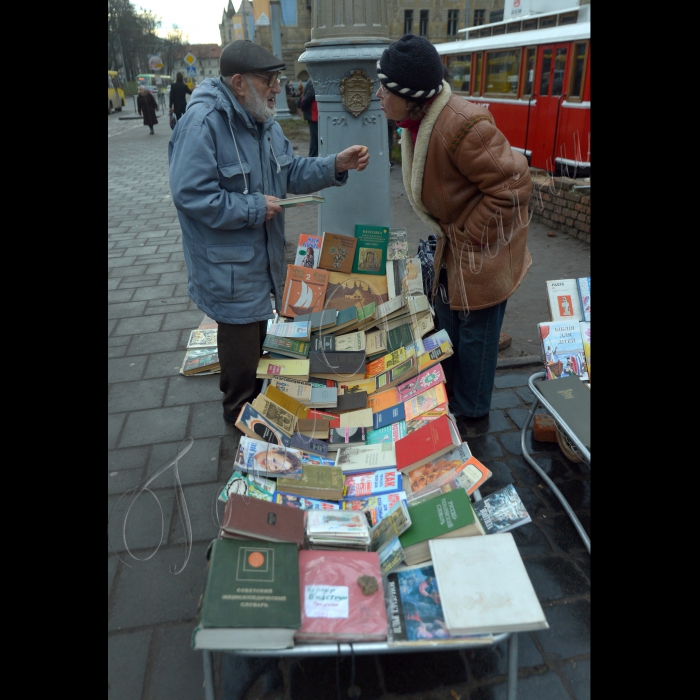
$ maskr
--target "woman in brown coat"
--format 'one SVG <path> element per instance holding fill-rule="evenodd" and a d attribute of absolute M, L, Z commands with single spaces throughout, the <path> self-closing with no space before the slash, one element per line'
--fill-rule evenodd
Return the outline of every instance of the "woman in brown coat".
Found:
<path fill-rule="evenodd" d="M 137 98 L 137 104 L 138 114 L 143 116 L 143 124 L 150 127 L 150 135 L 154 135 L 153 126 L 158 123 L 156 112 L 158 108 L 157 102 L 152 94 L 146 90 L 144 86 L 140 86 L 139 89 L 139 94 Z"/>
<path fill-rule="evenodd" d="M 507 300 L 519 286 L 532 261 L 526 245 L 529 219 L 528 208 L 532 186 L 527 159 L 512 148 L 487 109 L 452 94 L 448 83 L 443 80 L 443 64 L 433 45 L 422 36 L 406 35 L 386 48 L 376 66 L 381 86 L 377 92 L 384 114 L 402 129 L 402 173 L 407 196 L 417 216 L 436 234 L 435 281 L 432 292 L 440 327 L 448 331 L 455 355 L 443 362 L 451 410 L 459 420 L 488 416 L 496 370 L 499 341 Z"/>

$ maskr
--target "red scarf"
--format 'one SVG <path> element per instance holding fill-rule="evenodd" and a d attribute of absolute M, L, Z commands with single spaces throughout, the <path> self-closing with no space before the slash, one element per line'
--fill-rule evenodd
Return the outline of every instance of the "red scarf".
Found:
<path fill-rule="evenodd" d="M 418 119 L 407 118 L 401 121 L 397 121 L 395 124 L 403 130 L 408 130 L 411 135 L 414 147 L 416 143 L 418 131 L 423 118 L 423 115 Z M 426 101 L 425 105 L 430 105 L 437 97 L 437 95 Z"/>

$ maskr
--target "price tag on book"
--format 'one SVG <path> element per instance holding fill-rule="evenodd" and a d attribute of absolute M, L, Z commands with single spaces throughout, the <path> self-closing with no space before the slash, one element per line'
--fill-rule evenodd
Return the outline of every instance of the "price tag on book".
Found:
<path fill-rule="evenodd" d="M 305 588 L 305 613 L 307 617 L 318 618 L 347 618 L 349 614 L 349 588 L 345 586 L 306 585 Z"/>

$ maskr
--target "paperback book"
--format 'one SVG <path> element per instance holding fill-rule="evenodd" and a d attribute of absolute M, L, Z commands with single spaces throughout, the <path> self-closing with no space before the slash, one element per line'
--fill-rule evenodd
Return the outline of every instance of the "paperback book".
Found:
<path fill-rule="evenodd" d="M 270 353 L 292 358 L 307 358 L 309 354 L 310 344 L 308 341 L 268 334 L 264 339 L 262 349 Z"/>
<path fill-rule="evenodd" d="M 486 534 L 502 533 L 531 522 L 531 518 L 528 513 L 512 483 L 498 490 L 479 500 L 474 502 L 473 507 Z"/>
<path fill-rule="evenodd" d="M 362 499 L 401 491 L 401 480 L 400 473 L 395 469 L 380 469 L 376 470 L 344 474 L 345 492 L 344 499 Z"/>
<path fill-rule="evenodd" d="M 283 476 L 298 479 L 302 479 L 302 460 L 299 451 L 279 445 L 272 444 L 243 435 L 240 439 L 233 467 L 243 472 L 253 473 L 267 477 L 276 477 Z"/>
<path fill-rule="evenodd" d="M 187 346 L 188 349 L 197 348 L 217 348 L 217 340 L 218 328 L 210 329 L 198 329 L 200 328 L 191 331 L 188 341 Z"/>
<path fill-rule="evenodd" d="M 376 444 L 384 442 L 394 442 L 406 436 L 406 421 L 399 421 L 399 422 L 374 430 L 375 429 L 367 431 L 366 438 L 366 444 Z"/>
<path fill-rule="evenodd" d="M 548 323 L 544 322 L 537 325 L 541 343 L 541 351 L 547 380 L 570 376 L 576 376 L 583 381 L 588 381 L 589 377 L 585 361 L 585 354 L 579 321 L 559 321 Z"/>
<path fill-rule="evenodd" d="M 396 457 L 394 443 L 390 442 L 382 442 L 377 444 L 344 445 L 339 447 L 336 454 L 336 465 L 342 468 L 344 474 L 362 473 L 380 469 L 396 468 Z"/>
<path fill-rule="evenodd" d="M 398 401 L 403 402 L 409 401 L 419 394 L 440 384 L 444 384 L 446 380 L 441 364 L 437 363 L 436 365 L 421 373 L 417 376 L 399 385 L 396 389 L 397 397 Z"/>
<path fill-rule="evenodd" d="M 321 237 L 317 235 L 303 233 L 299 235 L 295 259 L 293 265 L 310 268 L 315 268 L 319 267 L 319 262 L 321 243 Z"/>
<path fill-rule="evenodd" d="M 324 269 L 346 273 L 351 273 L 355 253 L 358 241 L 355 237 L 328 232 L 324 232 L 321 247 L 319 266 Z"/>
<path fill-rule="evenodd" d="M 363 445 L 366 441 L 366 433 L 365 428 L 334 428 L 330 429 L 328 441 L 328 452 L 337 452 L 342 447 L 350 445 Z"/>
<path fill-rule="evenodd" d="M 413 486 L 418 487 L 408 493 L 408 503 L 413 505 L 442 493 L 457 489 L 463 489 L 470 495 L 476 491 L 492 474 L 490 470 L 478 460 L 472 456 L 461 465 L 443 472 L 438 471 L 418 474 L 415 479 L 409 479 L 407 490 Z M 422 472 L 423 466 L 414 472 Z M 408 476 L 413 477 L 413 472 Z"/>
<path fill-rule="evenodd" d="M 328 284 L 329 272 L 325 270 L 292 265 L 288 265 L 280 312 L 281 316 L 294 317 L 305 314 L 323 310 L 326 291 Z M 312 332 L 314 327 L 312 323 Z"/>
<path fill-rule="evenodd" d="M 310 549 L 334 549 L 338 548 L 357 549 L 361 551 L 367 551 L 370 541 L 369 526 L 366 517 L 360 512 L 340 510 L 336 511 L 313 510 L 308 513 L 306 528 Z"/>
<path fill-rule="evenodd" d="M 591 297 L 591 277 L 583 277 L 576 280 L 580 303 L 581 305 L 582 321 L 589 322 L 590 324 L 591 316 L 591 309 L 590 305 Z"/>
<path fill-rule="evenodd" d="M 287 447 L 291 447 L 291 438 L 282 431 L 276 424 L 269 420 L 263 415 L 251 404 L 246 402 L 243 406 L 239 414 L 235 423 L 236 427 L 247 436 L 253 439 Z"/>
<path fill-rule="evenodd" d="M 267 353 L 260 358 L 255 376 L 260 379 L 283 378 L 301 380 L 306 382 L 309 378 L 309 359 L 272 359 Z"/>
<path fill-rule="evenodd" d="M 279 322 L 270 325 L 267 330 L 267 335 L 277 336 L 309 341 L 311 332 L 310 327 L 310 322 L 305 322 Z"/>
<path fill-rule="evenodd" d="M 288 196 L 283 199 L 275 200 L 274 204 L 286 209 L 287 208 L 315 204 L 322 204 L 326 199 L 322 196 L 308 194 L 310 195 L 304 195 Z"/>
<path fill-rule="evenodd" d="M 248 496 L 272 502 L 276 488 L 276 483 L 273 479 L 269 479 L 255 474 L 244 474 L 235 470 L 219 495 L 218 500 L 225 502 L 231 497 L 235 495 Z"/>
<path fill-rule="evenodd" d="M 300 496 L 294 494 L 275 491 L 273 498 L 274 502 L 303 510 L 340 510 L 341 506 L 339 502 L 327 501 Z"/>
<path fill-rule="evenodd" d="M 379 523 L 398 502 L 402 502 L 407 505 L 406 493 L 401 491 L 376 496 L 372 496 L 362 499 L 355 499 L 345 498 L 342 502 L 343 509 L 352 510 L 361 510 L 367 518 L 371 527 Z"/>
<path fill-rule="evenodd" d="M 386 268 L 387 282 L 389 297 L 394 298 L 403 295 L 404 297 L 424 294 L 421 270 L 420 258 L 416 257 L 404 259 L 396 259 L 388 262 Z"/>
<path fill-rule="evenodd" d="M 200 348 L 193 348 L 186 350 L 185 356 L 182 365 L 180 369 L 180 373 L 186 376 L 205 374 L 211 374 L 220 373 L 220 365 L 218 351 L 217 347 L 204 347 Z"/>
<path fill-rule="evenodd" d="M 578 288 L 576 279 L 562 279 L 558 280 L 546 280 L 547 296 L 551 321 L 582 321 L 581 307 Z"/>
<path fill-rule="evenodd" d="M 370 530 L 370 551 L 377 551 L 394 537 L 396 537 L 406 531 L 411 524 L 411 522 L 406 501 L 400 498 L 389 510 Z"/>
<path fill-rule="evenodd" d="M 352 268 L 352 273 L 361 274 L 386 275 L 386 266 L 389 237 L 389 227 L 357 224 L 355 228 L 355 237 L 358 242 Z"/>
<path fill-rule="evenodd" d="M 404 228 L 391 228 L 389 231 L 389 240 L 387 254 L 387 260 L 398 260 L 408 258 L 408 251 L 407 230 Z"/>

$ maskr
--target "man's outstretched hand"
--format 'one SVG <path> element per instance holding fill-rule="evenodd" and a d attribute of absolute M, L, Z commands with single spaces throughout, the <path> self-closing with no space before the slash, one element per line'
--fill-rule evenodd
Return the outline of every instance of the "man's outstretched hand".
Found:
<path fill-rule="evenodd" d="M 362 145 L 354 145 L 337 154 L 335 160 L 335 172 L 341 173 L 351 169 L 355 169 L 362 172 L 367 166 L 370 158 L 368 148 Z"/>

